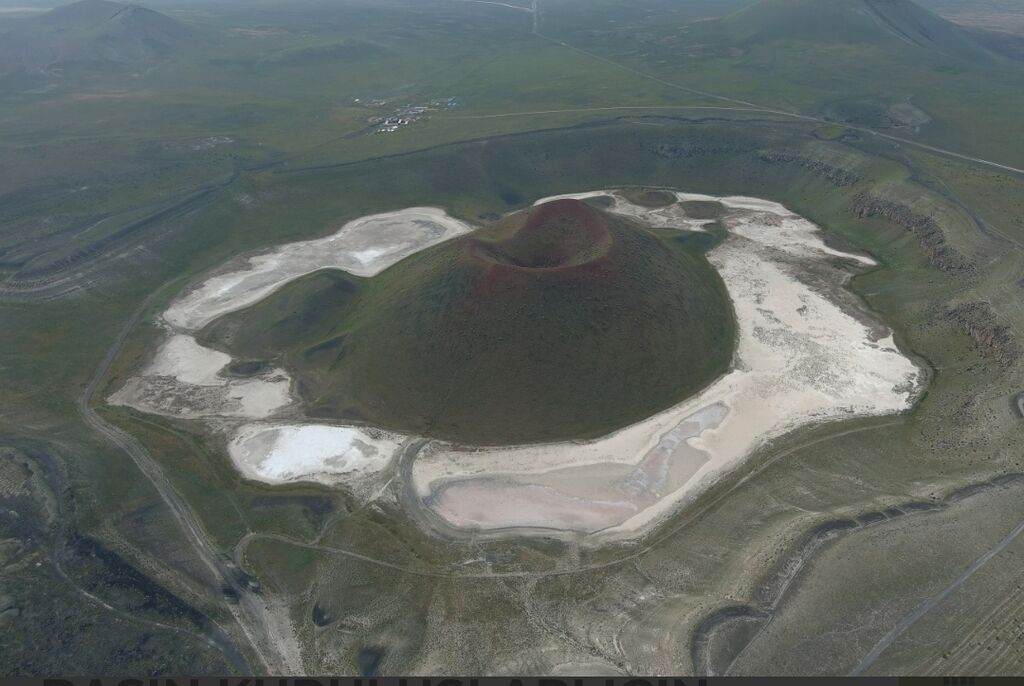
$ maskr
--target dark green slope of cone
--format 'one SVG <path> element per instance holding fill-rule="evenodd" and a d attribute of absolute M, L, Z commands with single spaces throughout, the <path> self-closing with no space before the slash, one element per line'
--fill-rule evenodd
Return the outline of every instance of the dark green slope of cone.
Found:
<path fill-rule="evenodd" d="M 505 444 L 597 436 L 649 416 L 697 391 L 727 368 L 734 345 L 734 324 L 725 288 L 709 264 L 695 251 L 577 201 L 556 201 L 512 216 L 487 229 L 434 247 L 407 259 L 368 281 L 331 271 L 320 272 L 293 283 L 256 306 L 217 321 L 203 334 L 206 342 L 228 350 L 241 359 L 279 359 L 299 379 L 299 391 L 311 416 L 354 419 L 393 429 L 476 444 Z"/>

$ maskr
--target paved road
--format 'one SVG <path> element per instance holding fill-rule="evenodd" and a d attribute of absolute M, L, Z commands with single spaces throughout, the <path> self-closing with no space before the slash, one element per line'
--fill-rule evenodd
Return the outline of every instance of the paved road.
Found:
<path fill-rule="evenodd" d="M 634 106 L 613 106 L 582 108 L 574 108 L 509 112 L 474 115 L 457 115 L 445 117 L 448 119 L 481 119 L 504 118 L 523 116 L 532 116 L 549 114 L 599 112 L 608 111 L 634 111 L 638 110 L 651 111 L 672 110 L 670 111 L 688 110 L 735 111 L 741 112 L 762 113 L 767 112 L 761 109 L 745 107 L 679 105 L 666 105 L 646 106 L 636 105 Z"/>

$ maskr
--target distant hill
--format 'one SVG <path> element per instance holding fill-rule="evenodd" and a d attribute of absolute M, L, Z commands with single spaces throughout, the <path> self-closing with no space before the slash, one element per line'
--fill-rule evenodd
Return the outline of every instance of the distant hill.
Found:
<path fill-rule="evenodd" d="M 992 52 L 1017 61 L 1024 61 L 1024 35 L 1013 33 L 995 31 L 970 27 L 964 28 L 980 43 Z"/>
<path fill-rule="evenodd" d="M 83 0 L 34 17 L 7 21 L 0 30 L 0 73 L 19 71 L 39 71 L 62 66 L 117 64 L 136 66 L 154 62 L 172 54 L 189 41 L 190 34 L 187 28 L 173 18 L 147 8 L 102 0 Z"/>
<path fill-rule="evenodd" d="M 801 41 L 826 43 L 864 43 L 882 46 L 915 48 L 965 61 L 989 61 L 996 58 L 994 53 L 971 32 L 907 0 L 765 0 L 699 27 L 701 31 L 710 30 L 733 44 L 748 45 L 778 41 Z"/>
<path fill-rule="evenodd" d="M 106 0 L 82 0 L 65 6 L 58 7 L 38 17 L 39 22 L 44 24 L 62 29 L 72 29 L 100 24 L 112 18 L 122 10 L 129 9 L 126 5 Z"/>

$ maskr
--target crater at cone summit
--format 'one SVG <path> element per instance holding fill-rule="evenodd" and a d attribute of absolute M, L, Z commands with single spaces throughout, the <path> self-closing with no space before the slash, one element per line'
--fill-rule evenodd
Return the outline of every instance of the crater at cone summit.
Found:
<path fill-rule="evenodd" d="M 576 200 L 556 200 L 509 216 L 493 225 L 413 255 L 369 280 L 336 271 L 322 271 L 295 281 L 257 305 L 214 322 L 202 334 L 207 343 L 227 349 L 240 359 L 277 361 L 294 373 L 309 416 L 362 421 L 382 427 L 473 444 L 507 444 L 598 436 L 646 417 L 691 395 L 725 370 L 733 350 L 734 322 L 724 285 L 700 253 L 674 231 L 653 231 Z"/>
<path fill-rule="evenodd" d="M 513 216 L 489 230 L 466 240 L 476 248 L 475 255 L 485 261 L 492 260 L 496 263 L 519 269 L 564 269 L 579 266 L 606 257 L 612 246 L 613 240 L 603 213 L 579 200 L 563 199 L 549 202 Z"/>

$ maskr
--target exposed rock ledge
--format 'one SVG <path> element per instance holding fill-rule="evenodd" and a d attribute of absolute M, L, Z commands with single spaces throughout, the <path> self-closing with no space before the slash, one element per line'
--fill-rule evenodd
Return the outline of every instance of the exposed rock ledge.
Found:
<path fill-rule="evenodd" d="M 809 170 L 824 178 L 837 187 L 843 187 L 850 186 L 860 181 L 861 177 L 856 172 L 829 164 L 813 158 L 786 152 L 772 151 L 761 151 L 758 155 L 761 160 L 770 164 L 784 163 L 793 164 Z"/>
<path fill-rule="evenodd" d="M 881 216 L 906 229 L 918 238 L 931 264 L 942 271 L 949 273 L 970 274 L 976 271 L 975 265 L 954 248 L 949 245 L 941 228 L 932 217 L 916 213 L 905 205 L 877 198 L 862 193 L 857 195 L 854 201 L 854 212 L 861 218 Z"/>
<path fill-rule="evenodd" d="M 975 343 L 983 353 L 992 357 L 1004 366 L 1010 366 L 1020 358 L 1020 350 L 1014 338 L 1012 330 L 1007 324 L 1001 322 L 988 302 L 969 302 L 949 307 L 946 312 L 946 318 L 955 322 Z"/>

